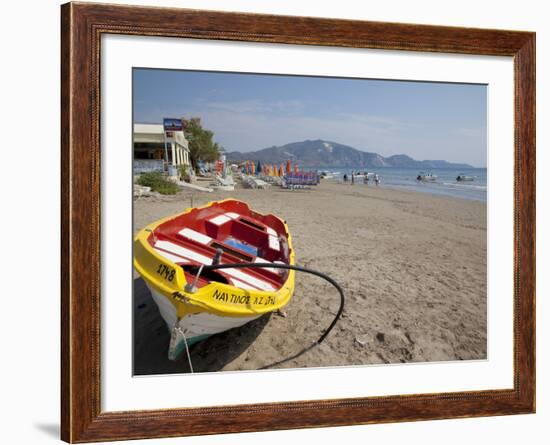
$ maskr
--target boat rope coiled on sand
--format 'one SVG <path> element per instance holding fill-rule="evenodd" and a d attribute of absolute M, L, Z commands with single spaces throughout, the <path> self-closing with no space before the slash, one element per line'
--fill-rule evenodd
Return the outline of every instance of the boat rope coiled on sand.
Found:
<path fill-rule="evenodd" d="M 317 346 L 321 344 L 335 326 L 343 313 L 345 302 L 345 296 L 342 288 L 336 281 L 329 276 L 321 272 L 317 271 L 301 266 L 284 264 L 262 263 L 233 263 L 219 264 L 219 259 L 212 264 L 201 267 L 201 271 L 210 271 L 218 269 L 231 268 L 242 268 L 246 267 L 263 268 L 267 268 L 265 267 L 292 270 L 311 274 L 326 280 L 336 288 L 340 296 L 340 304 L 336 315 L 328 327 L 318 339 L 311 345 L 299 353 L 289 358 L 289 359 L 293 359 Z M 191 372 L 194 373 L 187 340 L 184 336 L 184 338 L 186 353 Z M 276 363 L 277 364 L 287 360 L 282 360 Z M 260 368 L 265 369 L 266 367 Z"/>

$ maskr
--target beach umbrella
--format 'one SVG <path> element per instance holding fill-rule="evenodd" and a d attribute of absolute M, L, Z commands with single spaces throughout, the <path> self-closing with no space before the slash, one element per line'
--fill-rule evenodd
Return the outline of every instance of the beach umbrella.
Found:
<path fill-rule="evenodd" d="M 284 176 L 284 169 L 282 163 L 279 169 L 279 176 L 282 176 L 280 177 Z"/>
<path fill-rule="evenodd" d="M 256 170 L 259 175 L 261 171 L 262 173 L 262 167 L 260 161 L 257 162 Z"/>
<path fill-rule="evenodd" d="M 291 160 L 289 160 L 291 159 L 287 160 L 286 167 L 286 173 L 291 173 Z"/>
<path fill-rule="evenodd" d="M 298 174 L 297 173 L 299 172 L 297 163 L 294 167 L 294 173 Z"/>
<path fill-rule="evenodd" d="M 252 175 L 255 175 L 256 171 L 256 167 L 253 161 L 251 161 L 251 171 Z"/>

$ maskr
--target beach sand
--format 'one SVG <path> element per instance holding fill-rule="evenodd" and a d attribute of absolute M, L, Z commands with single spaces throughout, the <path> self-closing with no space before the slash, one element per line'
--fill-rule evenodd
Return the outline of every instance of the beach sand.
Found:
<path fill-rule="evenodd" d="M 239 328 L 213 336 L 190 348 L 194 371 L 253 370 L 264 367 L 279 368 L 327 367 L 349 365 L 486 359 L 487 352 L 486 245 L 486 203 L 443 197 L 371 186 L 342 184 L 326 181 L 310 190 L 287 191 L 274 186 L 267 190 L 237 189 L 233 192 L 181 192 L 171 197 L 142 197 L 134 201 L 134 232 L 162 217 L 182 212 L 186 207 L 203 205 L 210 201 L 232 197 L 245 201 L 258 212 L 275 214 L 286 220 L 292 234 L 296 257 L 296 263 L 328 274 L 342 286 L 347 296 L 343 317 L 322 344 L 293 358 L 316 341 L 333 319 L 339 304 L 339 294 L 330 284 L 314 276 L 297 273 L 295 295 L 281 313 L 269 314 Z M 139 375 L 189 372 L 185 353 L 174 363 L 167 359 L 169 333 L 142 279 L 134 273 L 134 373 Z"/>

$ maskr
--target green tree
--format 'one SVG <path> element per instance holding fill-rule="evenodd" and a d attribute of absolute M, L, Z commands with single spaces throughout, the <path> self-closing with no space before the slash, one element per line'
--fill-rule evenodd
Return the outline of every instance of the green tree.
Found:
<path fill-rule="evenodd" d="M 196 170 L 198 165 L 198 161 L 201 160 L 205 162 L 213 162 L 219 158 L 221 148 L 213 139 L 213 132 L 202 127 L 200 118 L 195 117 L 188 119 L 182 118 L 185 136 L 189 143 L 190 157 L 192 167 Z"/>

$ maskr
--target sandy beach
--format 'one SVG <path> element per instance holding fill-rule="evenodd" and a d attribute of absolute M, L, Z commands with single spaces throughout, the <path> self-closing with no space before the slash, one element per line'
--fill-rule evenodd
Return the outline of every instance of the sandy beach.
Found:
<path fill-rule="evenodd" d="M 291 359 L 313 343 L 330 323 L 338 308 L 339 298 L 335 289 L 321 279 L 298 273 L 295 294 L 283 311 L 262 317 L 239 328 L 216 335 L 191 347 L 191 355 L 195 371 L 253 370 L 265 367 L 278 368 L 327 367 L 328 366 L 485 359 L 487 350 L 486 251 L 486 203 L 358 184 L 352 185 L 326 181 L 310 190 L 284 190 L 274 186 L 267 190 L 237 189 L 233 192 L 181 192 L 174 196 L 142 197 L 134 201 L 134 232 L 159 218 L 181 212 L 187 207 L 203 205 L 210 201 L 232 197 L 248 202 L 251 207 L 263 213 L 273 213 L 286 220 L 291 231 L 296 253 L 296 263 L 328 274 L 342 286 L 346 295 L 346 310 L 335 328 L 321 345 Z M 134 373 L 139 375 L 189 372 L 185 354 L 175 363 L 167 359 L 169 333 L 142 279 L 134 273 Z"/>

